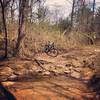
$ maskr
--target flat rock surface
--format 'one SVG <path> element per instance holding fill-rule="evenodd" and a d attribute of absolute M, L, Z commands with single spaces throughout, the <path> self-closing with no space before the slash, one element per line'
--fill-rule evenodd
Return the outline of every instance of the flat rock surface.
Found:
<path fill-rule="evenodd" d="M 56 76 L 58 77 L 47 78 L 49 77 L 42 78 L 44 77 L 39 77 L 35 78 L 35 77 L 32 79 L 25 81 L 27 80 L 22 80 L 18 82 L 19 81 L 15 82 L 3 82 L 2 85 L 7 88 L 6 89 L 10 91 L 17 100 L 95 100 L 95 93 L 94 93 L 88 89 L 89 88 L 85 85 L 87 84 L 85 84 L 80 81 L 73 78 L 69 78 L 64 76 Z"/>
<path fill-rule="evenodd" d="M 95 98 L 96 95 L 86 84 L 88 81 L 96 71 L 96 66 L 97 68 L 100 64 L 99 60 L 100 58 L 100 49 L 96 48 L 87 48 L 81 49 L 77 48 L 79 49 L 69 49 L 65 52 L 60 53 L 57 57 L 51 57 L 43 53 L 41 55 L 41 53 L 36 55 L 35 59 L 20 59 L 12 58 L 6 61 L 1 61 L 0 64 L 0 100 L 8 100 L 5 98 L 8 98 L 6 94 L 6 91 L 10 93 L 15 99 L 20 100 L 100 100 Z M 9 99 L 12 100 L 14 99 Z"/>

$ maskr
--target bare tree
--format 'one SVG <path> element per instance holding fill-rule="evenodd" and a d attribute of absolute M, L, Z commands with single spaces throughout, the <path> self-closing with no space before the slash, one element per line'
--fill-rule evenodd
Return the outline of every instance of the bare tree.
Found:
<path fill-rule="evenodd" d="M 18 1 L 14 0 L 11 0 L 10 4 L 9 5 L 11 18 L 11 21 L 14 22 L 14 17 L 15 15 L 14 14 L 16 9 L 18 9 L 17 4 L 16 7 L 14 7 L 16 2 Z"/>
<path fill-rule="evenodd" d="M 73 27 L 73 19 L 75 6 L 75 0 L 73 0 L 72 10 L 71 17 L 71 27 Z"/>
<path fill-rule="evenodd" d="M 39 23 L 43 22 L 47 14 L 47 10 L 48 10 L 44 5 L 46 0 L 37 0 L 36 4 L 37 2 L 37 11 L 36 15 Z"/>
<path fill-rule="evenodd" d="M 8 48 L 7 50 L 8 44 L 8 38 L 7 40 L 8 36 L 7 27 L 6 23 L 5 10 L 7 6 L 11 0 L 0 0 L 1 8 L 2 12 L 2 16 L 3 28 L 5 35 L 5 54 L 4 58 L 8 57 L 7 56 Z"/>
<path fill-rule="evenodd" d="M 95 11 L 95 6 L 96 0 L 93 0 L 93 12 L 92 21 L 91 25 L 92 23 L 93 30 L 91 31 L 94 31 L 94 23 L 95 17 L 94 19 Z"/>
<path fill-rule="evenodd" d="M 96 1 L 94 0 L 93 1 L 93 17 L 95 13 L 95 5 Z"/>
<path fill-rule="evenodd" d="M 19 23 L 18 32 L 18 36 L 15 50 L 14 55 L 18 55 L 18 53 L 20 49 L 20 45 L 21 41 L 23 38 L 25 34 L 25 23 L 24 25 L 25 20 L 24 22 L 25 16 L 25 9 L 26 1 L 28 0 L 19 0 Z"/>

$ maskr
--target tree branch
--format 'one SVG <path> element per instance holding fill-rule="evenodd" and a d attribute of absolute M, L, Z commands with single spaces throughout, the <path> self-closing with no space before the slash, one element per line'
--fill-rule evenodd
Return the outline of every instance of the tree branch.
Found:
<path fill-rule="evenodd" d="M 4 0 L 3 1 L 4 8 L 5 7 L 12 1 L 10 0 L 9 0 L 5 2 L 4 1 Z"/>

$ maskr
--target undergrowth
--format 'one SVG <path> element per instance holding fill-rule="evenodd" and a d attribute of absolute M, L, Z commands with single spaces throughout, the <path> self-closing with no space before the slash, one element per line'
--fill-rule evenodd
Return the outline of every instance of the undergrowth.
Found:
<path fill-rule="evenodd" d="M 71 48 L 78 46 L 78 47 L 83 45 L 83 46 L 87 44 L 89 39 L 93 40 L 89 36 L 80 32 L 74 32 L 74 31 L 69 34 L 65 35 L 63 35 L 63 33 L 56 27 L 52 25 L 50 25 L 47 23 L 43 23 L 37 24 L 33 23 L 29 24 L 31 23 L 26 23 L 25 32 L 26 35 L 25 36 L 21 44 L 20 55 L 30 55 L 32 56 L 37 52 L 41 51 L 41 46 L 49 41 L 52 42 L 54 42 L 56 46 L 60 49 L 64 49 Z M 16 41 L 17 39 L 18 27 L 17 23 L 9 23 L 8 26 L 8 39 L 9 45 L 8 43 L 8 48 L 13 50 L 15 47 Z M 4 33 L 0 34 L 0 41 L 3 36 L 1 35 Z M 10 49 L 9 51 L 11 51 Z"/>

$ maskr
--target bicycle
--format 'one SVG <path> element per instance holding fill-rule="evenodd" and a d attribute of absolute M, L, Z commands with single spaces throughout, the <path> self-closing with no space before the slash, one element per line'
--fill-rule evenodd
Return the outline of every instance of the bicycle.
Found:
<path fill-rule="evenodd" d="M 44 45 L 44 52 L 48 55 L 53 57 L 57 57 L 58 55 L 58 51 L 56 47 L 55 46 L 54 41 L 52 44 L 49 40 L 48 43 Z"/>

